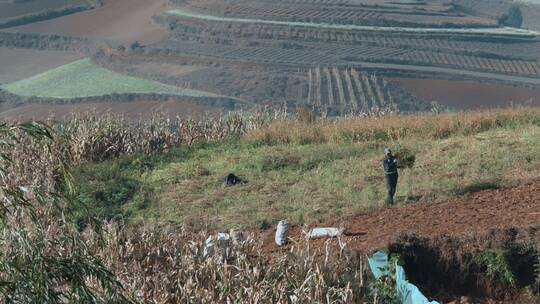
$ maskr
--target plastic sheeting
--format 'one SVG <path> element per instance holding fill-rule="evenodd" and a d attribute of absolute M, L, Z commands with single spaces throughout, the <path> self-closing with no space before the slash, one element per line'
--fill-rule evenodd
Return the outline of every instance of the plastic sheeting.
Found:
<path fill-rule="evenodd" d="M 341 231 L 337 228 L 313 228 L 309 233 L 309 238 L 331 237 L 336 237 L 340 235 Z"/>
<path fill-rule="evenodd" d="M 231 240 L 236 244 L 243 242 L 243 233 L 233 230 L 229 233 L 220 232 L 215 235 L 211 235 L 205 240 L 203 253 L 203 257 L 206 258 L 214 254 L 216 243 L 222 247 L 228 247 Z"/>
<path fill-rule="evenodd" d="M 409 283 L 406 278 L 405 272 L 402 266 L 401 266 L 396 263 L 395 267 L 396 275 L 396 293 L 401 303 L 406 304 L 440 304 L 435 301 L 429 301 L 414 284 Z M 368 258 L 368 262 L 371 270 L 376 279 L 379 279 L 381 276 L 388 275 L 389 271 L 389 264 L 388 253 L 383 251 L 378 251 Z"/>

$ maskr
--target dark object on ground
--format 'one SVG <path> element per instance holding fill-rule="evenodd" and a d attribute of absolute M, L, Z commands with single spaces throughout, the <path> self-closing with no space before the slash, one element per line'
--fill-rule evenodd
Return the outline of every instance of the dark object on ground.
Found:
<path fill-rule="evenodd" d="M 244 181 L 232 173 L 231 173 L 227 175 L 224 182 L 225 182 L 225 184 L 229 186 L 232 185 L 236 185 L 244 182 Z"/>

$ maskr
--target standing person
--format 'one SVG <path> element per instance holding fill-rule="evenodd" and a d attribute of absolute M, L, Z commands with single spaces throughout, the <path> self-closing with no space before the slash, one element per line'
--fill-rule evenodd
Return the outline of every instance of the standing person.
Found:
<path fill-rule="evenodd" d="M 394 203 L 394 197 L 396 190 L 398 180 L 397 159 L 389 148 L 385 148 L 384 152 L 385 156 L 383 163 L 384 170 L 386 181 L 387 191 L 387 195 L 386 202 L 388 206 L 392 206 Z"/>

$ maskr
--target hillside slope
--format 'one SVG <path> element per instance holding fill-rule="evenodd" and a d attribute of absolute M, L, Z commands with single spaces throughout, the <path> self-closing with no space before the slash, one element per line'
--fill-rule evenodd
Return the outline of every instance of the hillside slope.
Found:
<path fill-rule="evenodd" d="M 536 227 L 540 222 L 540 214 L 538 210 L 540 198 L 540 181 L 536 180 L 516 187 L 481 190 L 461 196 L 451 198 L 435 203 L 423 203 L 404 205 L 352 217 L 346 219 L 341 222 L 327 223 L 346 228 L 343 240 L 352 249 L 370 252 L 375 249 L 385 247 L 399 239 L 404 234 L 414 234 L 419 237 L 436 237 L 442 235 L 456 237 L 489 231 L 495 229 Z M 264 237 L 267 250 L 273 252 L 279 250 L 273 243 L 273 231 L 268 231 Z M 299 241 L 303 236 L 298 227 L 291 236 Z M 320 246 L 324 242 L 319 242 L 316 246 Z"/>
<path fill-rule="evenodd" d="M 535 109 L 507 115 L 502 112 L 487 112 L 363 119 L 357 118 L 314 123 L 277 122 L 268 127 L 252 132 L 242 139 L 180 147 L 169 152 L 150 155 L 135 155 L 98 163 L 87 163 L 78 168 L 75 175 L 80 182 L 79 196 L 82 200 L 97 208 L 106 216 L 121 216 L 132 222 L 169 222 L 192 226 L 197 229 L 209 228 L 213 229 L 240 228 L 250 229 L 271 227 L 279 220 L 287 218 L 294 224 L 338 223 L 352 216 L 384 208 L 385 187 L 381 160 L 384 147 L 392 147 L 414 162 L 401 170 L 397 196 L 398 205 L 436 202 L 478 190 L 511 186 L 530 182 L 540 177 L 540 120 Z M 232 172 L 246 182 L 235 186 L 224 186 L 223 177 Z"/>

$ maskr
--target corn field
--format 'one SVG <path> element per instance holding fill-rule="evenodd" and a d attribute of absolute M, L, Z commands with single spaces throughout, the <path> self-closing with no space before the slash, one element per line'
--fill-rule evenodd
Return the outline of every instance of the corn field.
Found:
<path fill-rule="evenodd" d="M 365 257 L 361 254 L 348 252 L 345 244 L 340 241 L 338 250 L 328 242 L 324 252 L 310 249 L 309 243 L 295 244 L 287 251 L 273 253 L 263 252 L 262 242 L 253 235 L 243 236 L 239 231 L 231 241 L 220 241 L 211 254 L 205 254 L 204 247 L 207 232 L 194 233 L 181 227 L 151 225 L 136 227 L 125 227 L 113 222 L 103 225 L 89 225 L 81 233 L 70 220 L 69 175 L 62 155 L 53 156 L 60 143 L 55 141 L 48 129 L 36 123 L 17 126 L 1 125 L 2 162 L 0 170 L 0 303 L 248 303 L 341 303 L 362 302 L 366 294 L 367 270 Z M 35 152 L 19 146 L 41 147 L 40 153 L 48 155 L 50 163 L 34 162 L 38 167 L 53 166 L 58 170 L 52 177 L 48 175 L 39 177 L 40 171 L 34 173 L 38 187 L 27 187 L 25 179 L 9 178 L 13 168 L 9 166 L 15 159 L 11 152 Z M 50 189 L 40 179 L 59 179 Z M 58 186 L 67 193 L 58 192 Z"/>
<path fill-rule="evenodd" d="M 237 240 L 224 241 L 218 244 L 214 254 L 205 258 L 203 254 L 206 232 L 194 233 L 178 227 L 149 225 L 139 227 L 121 228 L 115 223 L 107 223 L 104 228 L 106 247 L 95 246 L 96 253 L 115 274 L 126 290 L 126 294 L 143 303 L 351 303 L 362 303 L 366 294 L 368 279 L 367 260 L 364 255 L 348 252 L 344 246 L 341 251 L 328 243 L 326 250 L 319 251 L 311 249 L 308 242 L 297 244 L 289 250 L 271 254 L 263 251 L 261 242 L 253 235 L 248 235 Z M 91 232 L 86 232 L 85 237 L 91 249 L 99 238 Z"/>
<path fill-rule="evenodd" d="M 9 164 L 8 179 L 11 183 L 33 187 L 38 186 L 44 190 L 51 191 L 55 189 L 56 182 L 59 176 L 57 160 L 60 157 L 72 164 L 109 159 L 125 155 L 131 155 L 139 153 L 146 154 L 163 152 L 178 146 L 223 140 L 227 138 L 242 136 L 252 131 L 269 125 L 271 121 L 282 119 L 286 116 L 286 112 L 276 111 L 263 111 L 250 114 L 244 113 L 232 113 L 226 116 L 214 117 L 206 117 L 197 120 L 193 119 L 172 118 L 164 114 L 157 113 L 151 120 L 130 121 L 121 116 L 112 114 L 99 116 L 94 113 L 75 114 L 68 120 L 61 122 L 50 119 L 47 123 L 55 140 L 52 142 L 46 139 L 29 137 L 23 132 L 16 132 L 12 135 L 17 138 L 18 144 L 6 148 L 8 153 L 13 156 Z"/>

